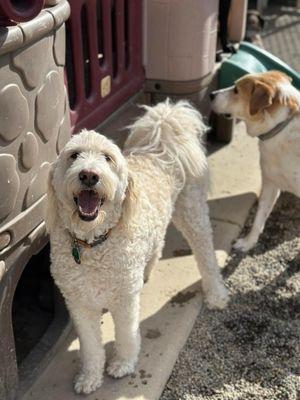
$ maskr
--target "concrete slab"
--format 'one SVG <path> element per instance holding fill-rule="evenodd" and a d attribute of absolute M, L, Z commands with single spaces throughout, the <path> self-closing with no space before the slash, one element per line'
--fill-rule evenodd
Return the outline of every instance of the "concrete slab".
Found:
<path fill-rule="evenodd" d="M 140 92 L 130 98 L 124 105 L 120 107 L 105 120 L 96 130 L 100 133 L 105 135 L 112 139 L 118 146 L 122 148 L 127 137 L 128 133 L 127 126 L 131 124 L 142 114 L 143 114 L 143 110 L 136 105 L 148 104 L 148 95 L 142 92 Z"/>
<path fill-rule="evenodd" d="M 150 280 L 144 287 L 141 302 L 141 315 L 142 349 L 135 375 L 117 381 L 106 376 L 102 388 L 93 394 L 85 397 L 89 400 L 144 399 L 150 400 L 158 399 L 171 372 L 179 352 L 190 332 L 194 322 L 202 306 L 202 299 L 198 271 L 187 244 L 180 234 L 171 226 L 168 232 L 163 258 L 159 263 Z M 237 237 L 244 223 L 250 208 L 254 202 L 260 186 L 257 145 L 256 141 L 246 136 L 243 125 L 239 124 L 233 141 L 230 145 L 221 148 L 211 146 L 209 160 L 211 175 L 211 191 L 209 199 L 216 252 L 220 266 L 224 265 L 232 243 Z M 72 385 L 73 376 L 78 366 L 78 351 L 79 343 L 72 331 L 58 353 L 49 365 L 41 374 L 39 379 L 23 398 L 23 400 L 74 400 L 80 398 L 73 392 Z M 112 321 L 108 313 L 102 319 L 102 330 L 108 353 L 114 338 Z"/>
<path fill-rule="evenodd" d="M 261 181 L 259 169 L 259 163 L 258 142 L 256 138 L 252 138 L 246 134 L 244 122 L 240 122 L 236 124 L 232 142 L 228 145 L 224 147 L 214 144 L 209 144 L 208 149 L 209 155 L 208 159 L 211 183 L 210 188 L 209 199 L 216 199 L 231 198 L 235 196 L 247 193 L 258 193 L 260 189 Z M 222 207 L 217 209 L 222 212 Z"/>

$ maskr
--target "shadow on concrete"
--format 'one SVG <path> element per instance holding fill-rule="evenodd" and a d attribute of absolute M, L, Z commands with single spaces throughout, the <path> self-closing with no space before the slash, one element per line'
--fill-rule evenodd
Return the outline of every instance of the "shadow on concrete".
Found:
<path fill-rule="evenodd" d="M 226 253 L 230 252 L 232 243 L 242 229 L 248 215 L 248 211 L 256 200 L 256 195 L 252 192 L 248 192 L 230 196 L 208 200 L 210 212 L 211 225 L 212 225 L 214 237 L 214 247 L 216 251 L 222 251 Z M 167 230 L 166 241 L 163 252 L 162 259 L 169 259 L 176 257 L 191 255 L 192 253 L 188 243 L 179 231 L 175 227 L 172 222 Z"/>

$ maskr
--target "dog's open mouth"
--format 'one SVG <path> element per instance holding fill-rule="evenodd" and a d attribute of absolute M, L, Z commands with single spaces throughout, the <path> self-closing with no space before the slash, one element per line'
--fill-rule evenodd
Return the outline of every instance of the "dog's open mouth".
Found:
<path fill-rule="evenodd" d="M 74 200 L 78 208 L 78 213 L 80 218 L 85 221 L 91 221 L 95 219 L 98 215 L 99 208 L 104 204 L 105 198 L 100 196 L 96 191 L 92 190 L 83 190 L 78 193 Z"/>

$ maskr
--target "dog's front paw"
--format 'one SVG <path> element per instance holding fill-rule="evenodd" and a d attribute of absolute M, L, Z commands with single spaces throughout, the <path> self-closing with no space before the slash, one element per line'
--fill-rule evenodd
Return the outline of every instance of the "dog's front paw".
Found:
<path fill-rule="evenodd" d="M 102 382 L 102 375 L 101 373 L 89 372 L 82 371 L 77 375 L 76 376 L 74 380 L 74 389 L 76 393 L 88 394 L 93 392 L 101 386 Z"/>
<path fill-rule="evenodd" d="M 119 358 L 113 358 L 109 363 L 107 369 L 107 373 L 111 376 L 115 378 L 120 378 L 124 376 L 128 375 L 134 372 L 136 363 L 131 361 L 127 361 Z"/>
<path fill-rule="evenodd" d="M 233 247 L 235 250 L 243 252 L 246 252 L 253 248 L 256 243 L 256 240 L 252 240 L 252 239 L 246 236 L 247 237 L 239 239 L 234 243 Z"/>
<path fill-rule="evenodd" d="M 205 294 L 205 300 L 206 304 L 209 309 L 224 309 L 229 301 L 229 297 L 228 292 L 226 288 L 223 283 L 219 283 L 216 287 L 212 288 L 208 291 Z"/>

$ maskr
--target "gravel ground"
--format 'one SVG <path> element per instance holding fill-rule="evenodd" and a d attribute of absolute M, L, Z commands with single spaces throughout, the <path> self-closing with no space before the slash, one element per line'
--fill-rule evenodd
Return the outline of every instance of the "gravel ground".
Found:
<path fill-rule="evenodd" d="M 300 400 L 300 394 L 300 230 L 300 200 L 289 194 L 282 194 L 256 247 L 247 255 L 232 253 L 223 272 L 231 294 L 231 300 L 227 310 L 211 312 L 205 309 L 199 316 L 188 340 L 181 352 L 160 400 L 180 399 L 239 400 L 257 399 L 255 400 Z M 249 229 L 255 210 L 252 211 L 244 231 Z"/>
<path fill-rule="evenodd" d="M 285 4 L 281 0 L 282 5 L 278 6 L 277 2 L 273 0 L 269 2 L 269 6 L 264 14 L 265 22 L 265 27 L 262 35 L 262 39 L 265 49 L 282 59 L 298 72 L 300 71 L 300 43 L 299 39 L 300 31 L 300 9 L 297 10 L 295 7 L 288 7 L 288 3 L 295 5 L 296 1 L 295 0 L 291 1 L 285 0 Z"/>

